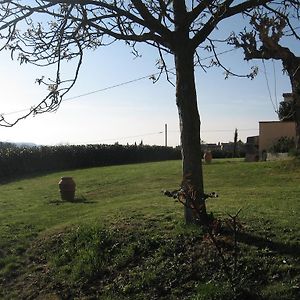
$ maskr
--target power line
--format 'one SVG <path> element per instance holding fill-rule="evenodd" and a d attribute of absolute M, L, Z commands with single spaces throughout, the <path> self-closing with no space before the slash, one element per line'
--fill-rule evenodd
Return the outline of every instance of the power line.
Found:
<path fill-rule="evenodd" d="M 275 112 L 276 114 L 277 112 L 277 110 L 275 104 L 274 104 L 270 88 L 268 77 L 265 64 L 264 59 L 262 59 L 263 66 L 264 68 L 264 72 L 267 88 L 269 94 L 269 98 Z"/>
<path fill-rule="evenodd" d="M 157 72 L 155 73 L 154 73 L 144 76 L 128 81 L 117 84 L 100 89 L 89 92 L 68 98 L 64 99 L 63 102 L 66 101 L 72 100 L 86 96 L 100 92 L 101 92 L 112 89 L 139 81 L 146 79 L 150 79 L 154 76 L 162 74 L 160 73 L 162 72 Z M 235 49 L 231 49 L 219 53 L 216 55 L 221 55 L 237 50 Z M 214 55 L 213 55 L 200 59 L 200 61 L 206 60 L 214 57 Z M 175 67 L 168 69 L 167 72 L 170 71 L 175 70 Z M 165 70 L 164 74 L 166 72 Z"/>
<path fill-rule="evenodd" d="M 148 79 L 152 76 L 158 75 L 159 73 L 160 72 L 156 73 L 138 78 L 128 81 L 117 84 L 100 89 L 89 92 L 75 96 L 64 99 L 61 101 L 63 102 L 72 100 L 87 96 L 100 92 L 101 92 L 112 89 L 129 84 L 146 79 Z"/>
<path fill-rule="evenodd" d="M 145 76 L 128 81 L 117 84 L 100 89 L 89 92 L 75 96 L 64 99 L 61 101 L 63 102 L 72 100 L 87 96 L 100 92 L 101 92 L 112 89 L 129 84 L 146 79 L 150 77 L 151 76 L 159 74 L 160 73 L 157 73 L 153 74 Z M 30 110 L 28 109 L 21 109 L 23 110 L 14 111 L 6 113 L 1 114 L 2 116 L 14 114 L 24 112 Z"/>
<path fill-rule="evenodd" d="M 122 86 L 137 82 L 146 79 L 150 79 L 154 76 L 162 74 L 160 73 L 162 72 L 157 72 L 151 74 L 134 79 L 116 84 L 99 89 L 89 92 L 63 99 L 62 102 L 68 101 L 80 98 L 91 95 L 97 93 L 113 89 Z M 3 116 L 15 114 L 29 111 L 31 109 L 22 109 L 20 110 L 13 111 L 6 113 L 2 113 L 1 116 Z M 216 55 L 223 55 L 230 52 L 237 50 L 238 49 L 234 48 L 219 53 Z M 215 55 L 211 55 L 201 59 L 199 60 L 202 61 L 215 57 Z M 173 67 L 164 72 L 164 73 L 175 69 L 175 67 Z"/>
<path fill-rule="evenodd" d="M 218 130 L 205 130 L 201 131 L 202 133 L 205 132 L 232 132 L 235 130 L 233 129 L 222 129 Z M 251 128 L 247 129 L 238 129 L 238 131 L 249 131 L 258 130 L 258 128 Z"/>
<path fill-rule="evenodd" d="M 117 142 L 122 140 L 136 138 L 143 138 L 148 136 L 159 135 L 160 135 L 164 133 L 163 131 L 158 131 L 160 132 L 142 133 L 144 134 L 126 136 L 115 138 L 104 139 L 91 141 L 86 141 L 82 143 L 85 144 L 100 144 L 104 142 L 108 142 L 113 141 Z M 201 133 L 214 132 L 232 132 L 235 130 L 231 129 L 215 129 L 213 130 L 201 130 Z M 239 132 L 244 131 L 256 131 L 259 129 L 257 128 L 241 128 L 243 129 L 238 129 Z M 177 130 L 170 130 L 167 132 L 172 133 L 178 133 L 181 131 Z"/>
<path fill-rule="evenodd" d="M 295 30 L 300 29 L 300 26 L 298 26 L 294 28 L 292 29 L 294 30 L 290 29 L 289 29 L 285 31 L 283 31 L 283 34 L 290 33 L 288 32 L 293 32 L 294 31 L 295 33 Z"/>
<path fill-rule="evenodd" d="M 91 141 L 83 142 L 86 144 L 90 144 L 101 143 L 111 141 L 117 141 L 126 139 L 137 138 L 141 138 L 154 135 L 159 135 L 163 133 L 163 131 L 158 131 L 160 132 L 155 132 L 142 134 L 130 136 L 128 136 L 116 138 L 103 139 L 95 141 Z"/>
<path fill-rule="evenodd" d="M 15 114 L 23 112 L 26 112 L 30 110 L 28 109 L 21 109 L 23 110 L 11 111 L 13 112 L 4 113 L 0 114 L 2 116 Z"/>
<path fill-rule="evenodd" d="M 235 130 L 233 129 L 213 129 L 211 130 L 201 130 L 201 133 L 220 132 L 232 132 Z M 251 131 L 258 130 L 258 128 L 248 128 L 244 129 L 238 129 L 238 131 Z M 171 132 L 176 133 L 181 132 L 178 130 L 171 130 L 168 132 L 173 133 Z"/>
<path fill-rule="evenodd" d="M 276 109 L 278 112 L 278 104 L 277 89 L 277 83 L 276 70 L 275 66 L 274 59 L 272 59 L 273 69 L 274 85 L 274 93 L 276 104 Z"/>

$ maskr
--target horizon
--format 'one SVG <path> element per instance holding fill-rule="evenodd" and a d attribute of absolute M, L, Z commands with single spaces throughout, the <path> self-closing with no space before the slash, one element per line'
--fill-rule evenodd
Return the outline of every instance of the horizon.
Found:
<path fill-rule="evenodd" d="M 144 143 L 143 139 L 139 140 L 134 141 L 136 142 L 130 143 L 121 143 L 117 141 L 114 143 L 98 143 L 76 144 L 71 144 L 67 143 L 63 144 L 55 144 L 51 145 L 43 144 L 38 144 L 28 141 L 4 141 L 0 140 L 0 144 L 11 144 L 17 146 L 40 147 L 44 147 L 69 146 L 77 146 L 98 145 L 106 145 L 110 146 L 111 145 L 132 146 L 136 145 L 149 146 L 171 147 L 175 148 L 177 147 L 181 147 L 181 145 L 179 144 L 174 146 L 172 145 L 161 145 L 153 144 L 151 145 Z M 217 141 L 219 142 L 207 142 L 202 140 L 200 145 L 214 145 L 218 146 L 220 145 L 234 143 L 233 139 L 226 142 Z M 248 141 L 242 141 L 242 140 L 238 138 L 237 142 L 241 142 L 244 144 L 248 143 L 246 142 Z"/>

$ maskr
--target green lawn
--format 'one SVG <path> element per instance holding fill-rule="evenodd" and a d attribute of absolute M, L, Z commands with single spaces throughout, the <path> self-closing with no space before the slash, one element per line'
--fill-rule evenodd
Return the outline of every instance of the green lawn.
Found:
<path fill-rule="evenodd" d="M 203 231 L 195 227 L 186 227 L 183 222 L 183 207 L 162 195 L 161 190 L 178 188 L 181 177 L 181 162 L 177 161 L 106 167 L 55 173 L 0 185 L 0 299 L 109 299 L 232 299 L 234 294 L 239 299 L 299 299 L 300 291 L 299 197 L 300 193 L 300 162 L 295 160 L 278 162 L 245 163 L 240 160 L 215 160 L 210 165 L 204 165 L 204 179 L 206 192 L 218 192 L 218 198 L 208 200 L 208 211 L 221 220 L 222 225 L 217 237 L 236 283 L 236 291 L 230 289 L 221 261 L 214 246 Z M 61 176 L 72 176 L 77 183 L 76 202 L 61 202 L 57 183 Z M 228 214 L 234 214 L 241 209 L 239 216 L 241 227 L 238 237 L 237 268 L 233 270 L 234 251 L 232 246 L 233 236 L 227 225 Z"/>

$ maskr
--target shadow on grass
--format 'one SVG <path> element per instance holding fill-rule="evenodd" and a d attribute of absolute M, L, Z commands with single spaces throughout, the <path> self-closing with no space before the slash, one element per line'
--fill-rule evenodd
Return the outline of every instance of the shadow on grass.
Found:
<path fill-rule="evenodd" d="M 300 245 L 295 243 L 286 243 L 275 241 L 270 240 L 260 236 L 247 233 L 243 232 L 239 232 L 238 237 L 237 236 L 238 242 L 246 244 L 250 246 L 255 246 L 262 249 L 267 248 L 271 250 L 280 254 L 286 254 L 291 255 L 297 257 L 299 257 L 300 249 Z"/>
<path fill-rule="evenodd" d="M 47 203 L 51 204 L 60 205 L 67 203 L 76 203 L 74 204 L 78 203 L 91 204 L 96 203 L 96 201 L 92 201 L 88 200 L 83 196 L 79 197 L 77 197 L 72 201 L 68 201 L 59 199 L 51 200 Z"/>

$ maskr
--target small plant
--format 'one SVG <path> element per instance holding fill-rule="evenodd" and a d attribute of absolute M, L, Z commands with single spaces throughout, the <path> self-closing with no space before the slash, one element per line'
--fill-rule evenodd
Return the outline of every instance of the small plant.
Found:
<path fill-rule="evenodd" d="M 231 256 L 233 259 L 233 264 L 231 264 L 231 261 L 226 258 L 224 248 L 223 250 L 222 240 L 220 235 L 222 230 L 222 221 L 218 219 L 214 218 L 211 213 L 207 219 L 207 220 L 199 222 L 201 214 L 201 207 L 197 205 L 194 191 L 190 189 L 187 192 L 182 189 L 173 191 L 174 192 L 164 191 L 164 194 L 175 199 L 189 209 L 191 209 L 196 216 L 195 223 L 201 226 L 205 230 L 206 234 L 203 239 L 208 239 L 214 246 L 217 252 L 222 264 L 224 272 L 234 296 L 234 299 L 240 299 L 242 291 L 240 281 L 240 277 L 238 273 L 238 260 L 239 254 L 238 241 L 237 236 L 239 231 L 242 227 L 238 217 L 242 209 L 239 209 L 235 215 L 227 214 L 230 217 L 225 222 L 228 228 L 231 232 L 233 236 L 233 251 L 231 252 Z M 213 193 L 203 195 L 204 199 L 219 197 L 214 191 Z"/>

